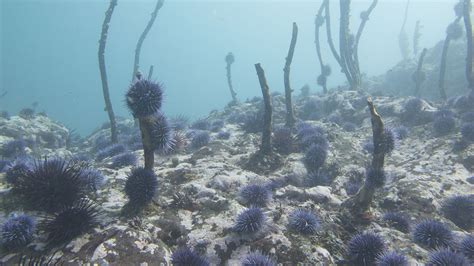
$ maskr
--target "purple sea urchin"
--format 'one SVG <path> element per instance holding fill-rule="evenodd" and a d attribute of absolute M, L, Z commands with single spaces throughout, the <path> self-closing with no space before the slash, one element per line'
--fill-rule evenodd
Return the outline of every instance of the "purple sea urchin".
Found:
<path fill-rule="evenodd" d="M 132 84 L 128 91 L 126 95 L 126 102 L 128 107 L 132 113 L 135 118 L 144 117 L 155 113 L 160 110 L 162 104 L 163 94 L 162 86 L 161 84 L 144 79 L 139 79 L 134 83 Z"/>
<path fill-rule="evenodd" d="M 195 133 L 195 134 L 192 138 L 191 143 L 191 147 L 194 149 L 199 149 L 207 145 L 210 141 L 210 137 L 209 132 L 205 131 L 199 131 Z"/>
<path fill-rule="evenodd" d="M 467 258 L 461 254 L 456 253 L 448 249 L 442 249 L 432 252 L 429 256 L 429 257 L 428 261 L 426 265 L 429 266 L 466 266 L 470 265 L 470 264 Z"/>
<path fill-rule="evenodd" d="M 135 154 L 131 152 L 124 152 L 112 157 L 111 162 L 112 160 L 111 167 L 116 169 L 119 168 L 127 166 L 134 166 L 137 162 L 137 158 Z"/>
<path fill-rule="evenodd" d="M 87 168 L 82 170 L 82 172 L 81 176 L 84 180 L 84 181 L 87 185 L 88 190 L 93 191 L 95 191 L 103 185 L 105 181 L 105 177 L 104 176 L 100 171 L 92 168 Z"/>
<path fill-rule="evenodd" d="M 241 261 L 241 265 L 244 266 L 276 266 L 277 264 L 269 257 L 259 252 L 254 252 L 249 254 Z"/>
<path fill-rule="evenodd" d="M 200 120 L 196 120 L 190 127 L 191 129 L 198 130 L 210 130 L 211 126 L 211 124 L 209 120 L 207 119 L 198 119 Z"/>
<path fill-rule="evenodd" d="M 21 196 L 24 200 L 26 204 L 35 209 L 50 212 L 55 212 L 65 206 L 70 206 L 75 202 L 85 196 L 86 188 L 87 185 L 82 177 L 81 167 L 72 163 L 70 163 L 62 159 L 46 159 L 43 161 L 36 162 L 32 170 L 27 172 L 15 182 L 13 191 Z"/>
<path fill-rule="evenodd" d="M 384 253 L 386 247 L 383 239 L 379 236 L 373 233 L 362 233 L 356 235 L 351 239 L 347 245 L 348 258 L 351 265 L 358 265 L 365 266 L 374 265 L 378 257 Z"/>
<path fill-rule="evenodd" d="M 386 222 L 392 227 L 400 231 L 405 233 L 409 232 L 410 227 L 410 223 L 406 216 L 404 214 L 397 212 L 389 212 L 384 214 L 382 220 Z"/>
<path fill-rule="evenodd" d="M 474 195 L 461 195 L 459 196 L 454 196 L 449 198 L 444 201 L 441 210 L 445 217 L 450 220 L 459 227 L 468 231 L 474 228 Z"/>
<path fill-rule="evenodd" d="M 15 139 L 17 140 L 12 140 L 8 142 L 4 143 L 0 151 L 2 156 L 6 158 L 14 158 L 25 153 L 26 143 L 23 139 Z"/>
<path fill-rule="evenodd" d="M 243 187 L 239 190 L 239 197 L 241 202 L 246 206 L 255 205 L 253 206 L 263 207 L 267 205 L 270 201 L 272 197 L 271 191 L 268 188 L 268 187 L 262 184 L 250 184 Z"/>
<path fill-rule="evenodd" d="M 13 214 L 7 219 L 0 229 L 0 242 L 1 246 L 7 250 L 14 250 L 22 248 L 29 244 L 33 238 L 34 233 L 36 224 L 35 220 L 31 217 L 27 215 L 23 214 Z"/>
<path fill-rule="evenodd" d="M 206 258 L 201 256 L 187 247 L 183 247 L 173 252 L 171 256 L 171 262 L 173 266 L 206 266 L 210 265 Z"/>
<path fill-rule="evenodd" d="M 112 144 L 112 145 L 105 147 L 107 148 L 102 149 L 97 153 L 96 157 L 96 161 L 102 161 L 103 159 L 117 155 L 126 151 L 126 147 L 122 144 Z"/>
<path fill-rule="evenodd" d="M 129 199 L 129 203 L 134 206 L 138 207 L 142 207 L 150 203 L 155 195 L 158 184 L 157 178 L 154 172 L 150 170 L 140 167 L 132 169 L 131 173 L 128 176 L 125 186 L 125 192 Z"/>
<path fill-rule="evenodd" d="M 468 258 L 474 263 L 474 235 L 467 235 L 462 241 L 460 245 L 460 251 Z"/>
<path fill-rule="evenodd" d="M 432 220 L 427 220 L 422 222 L 421 222 L 416 225 L 413 231 L 413 236 L 414 242 L 421 245 L 432 249 L 445 247 L 449 247 L 452 243 L 453 239 L 453 235 L 450 229 L 443 224 L 439 222 Z"/>
<path fill-rule="evenodd" d="M 322 167 L 326 160 L 327 156 L 327 147 L 320 145 L 314 144 L 309 147 L 304 156 L 303 161 L 305 167 L 308 171 L 309 172 L 316 172 Z"/>
<path fill-rule="evenodd" d="M 316 233 L 320 228 L 320 224 L 319 220 L 312 212 L 301 209 L 299 209 L 290 213 L 288 217 L 288 227 L 292 230 L 304 235 L 310 235 Z"/>
<path fill-rule="evenodd" d="M 11 184 L 14 185 L 18 182 L 18 180 L 30 171 L 32 170 L 33 163 L 31 161 L 28 157 L 23 157 L 25 158 L 18 158 L 12 162 L 8 163 L 4 168 L 6 181 Z"/>
<path fill-rule="evenodd" d="M 433 123 L 433 125 L 434 133 L 438 136 L 443 136 L 448 134 L 454 131 L 456 125 L 456 121 L 454 117 L 452 116 L 438 116 L 440 117 L 436 117 Z"/>
<path fill-rule="evenodd" d="M 404 255 L 391 251 L 393 252 L 388 252 L 383 254 L 377 259 L 376 264 L 378 266 L 406 266 L 410 265 L 407 259 Z"/>
<path fill-rule="evenodd" d="M 150 136 L 151 145 L 154 150 L 163 153 L 168 153 L 173 149 L 174 145 L 173 132 L 167 121 L 166 117 L 160 112 L 156 112 L 153 117 L 152 122 L 143 124 L 143 126 Z"/>
<path fill-rule="evenodd" d="M 40 224 L 40 228 L 47 234 L 47 245 L 52 247 L 67 243 L 77 237 L 87 232 L 96 226 L 98 223 L 97 217 L 99 212 L 95 204 L 88 200 L 83 199 L 70 206 L 65 208 L 46 219 Z"/>
<path fill-rule="evenodd" d="M 260 208 L 256 207 L 251 207 L 238 214 L 238 215 L 235 221 L 234 228 L 233 226 L 234 231 L 240 234 L 254 234 L 262 230 L 266 222 L 266 216 Z"/>

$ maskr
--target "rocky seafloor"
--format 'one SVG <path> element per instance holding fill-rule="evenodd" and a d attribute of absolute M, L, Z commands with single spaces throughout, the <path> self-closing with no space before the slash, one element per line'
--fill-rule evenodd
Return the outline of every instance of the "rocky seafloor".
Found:
<path fill-rule="evenodd" d="M 251 252 L 258 251 L 268 256 L 280 265 L 355 265 L 348 262 L 347 243 L 358 232 L 374 232 L 383 238 L 387 249 L 406 255 L 411 265 L 424 265 L 432 250 L 414 242 L 412 232 L 396 229 L 381 218 L 388 212 L 401 212 L 408 217 L 411 227 L 429 218 L 439 221 L 452 229 L 456 243 L 471 233 L 473 228 L 463 229 L 444 216 L 441 210 L 444 201 L 453 196 L 474 194 L 474 145 L 462 137 L 460 129 L 466 122 L 474 108 L 467 95 L 449 101 L 447 105 L 419 100 L 419 110 L 408 109 L 413 98 L 381 96 L 374 98 L 374 103 L 387 127 L 402 131 L 393 152 L 387 155 L 385 165 L 388 180 L 376 192 L 369 217 L 365 223 L 352 222 L 344 217 L 342 203 L 354 194 L 363 182 L 365 169 L 372 157 L 370 144 L 372 129 L 365 93 L 352 91 L 335 90 L 326 95 L 301 95 L 295 98 L 295 109 L 299 122 L 322 128 L 329 143 L 328 155 L 323 167 L 327 177 L 323 182 L 313 182 L 303 163 L 304 150 L 295 133 L 289 140 L 274 139 L 274 147 L 279 150 L 281 163 L 274 170 L 256 173 L 245 168 L 249 159 L 259 148 L 261 136 L 259 119 L 263 103 L 257 98 L 213 112 L 206 118 L 186 126 L 184 117 L 170 119 L 181 135 L 177 151 L 167 154 L 157 154 L 154 171 L 158 177 L 158 187 L 152 202 L 139 212 L 131 214 L 124 210 L 128 200 L 124 188 L 128 176 L 134 166 L 144 164 L 138 131 L 133 120 L 119 120 L 120 142 L 138 158 L 134 165 L 123 166 L 116 163 L 114 157 L 98 156 L 99 151 L 108 145 L 108 125 L 104 126 L 85 139 L 68 141 L 68 129 L 44 116 L 0 118 L 0 146 L 20 137 L 24 140 L 24 153 L 36 158 L 48 157 L 79 158 L 102 173 L 105 178 L 89 196 L 99 207 L 99 225 L 62 247 L 45 252 L 45 233 L 41 230 L 35 231 L 33 240 L 27 247 L 15 252 L 2 252 L 0 263 L 5 265 L 34 262 L 80 265 L 87 263 L 105 265 L 171 265 L 171 255 L 178 247 L 187 246 L 206 257 L 211 265 L 239 265 L 244 257 Z M 248 207 L 239 195 L 239 190 L 247 184 L 264 184 L 271 188 L 272 199 L 263 209 L 266 216 L 265 226 L 256 234 L 248 235 L 237 234 L 233 228 L 236 216 Z M 35 217 L 40 224 L 44 213 L 30 209 L 15 201 L 10 184 L 3 172 L 0 176 L 0 222 L 5 221 L 12 212 L 21 212 Z M 320 226 L 314 234 L 300 234 L 288 228 L 288 215 L 297 208 L 313 212 L 318 218 Z M 273 97 L 274 133 L 283 126 L 285 115 L 284 96 L 275 93 Z M 433 121 L 437 114 L 448 110 L 454 119 L 455 125 L 444 125 L 440 131 Z M 193 138 L 201 134 L 208 134 L 211 139 L 199 142 Z M 472 217 L 473 213 L 465 213 L 466 217 Z"/>

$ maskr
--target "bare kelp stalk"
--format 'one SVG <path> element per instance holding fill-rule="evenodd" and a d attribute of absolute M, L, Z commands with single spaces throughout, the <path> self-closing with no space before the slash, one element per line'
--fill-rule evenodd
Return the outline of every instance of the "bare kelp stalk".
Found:
<path fill-rule="evenodd" d="M 467 47 L 466 70 L 466 76 L 469 88 L 474 92 L 474 79 L 473 66 L 474 62 L 473 47 L 473 38 L 474 38 L 472 30 L 472 25 L 470 16 L 472 5 L 471 0 L 464 0 L 463 5 L 464 3 L 463 10 L 463 15 L 466 32 L 467 43 Z"/>
<path fill-rule="evenodd" d="M 413 74 L 413 79 L 415 83 L 415 90 L 414 95 L 418 97 L 420 96 L 420 91 L 422 84 L 425 80 L 426 79 L 426 75 L 424 71 L 423 72 L 423 67 L 424 57 L 426 56 L 427 50 L 428 49 L 424 48 L 420 56 L 417 67 L 416 71 Z"/>
<path fill-rule="evenodd" d="M 272 136 L 272 105 L 271 98 L 268 85 L 266 79 L 264 71 L 259 63 L 254 65 L 255 66 L 259 81 L 261 89 L 265 107 L 263 125 L 262 140 L 260 150 L 260 154 L 268 155 L 272 153 L 271 134 Z"/>
<path fill-rule="evenodd" d="M 335 47 L 332 38 L 330 20 L 330 12 L 329 1 L 327 0 L 325 2 L 326 28 L 329 44 L 334 57 L 340 66 L 352 90 L 359 90 L 361 85 L 361 75 L 358 56 L 358 45 L 363 31 L 371 13 L 379 1 L 374 0 L 367 10 L 361 13 L 361 21 L 355 38 L 350 32 L 350 10 L 351 0 L 340 0 L 340 13 L 339 36 L 339 55 Z"/>
<path fill-rule="evenodd" d="M 137 43 L 135 51 L 134 65 L 133 70 L 132 77 L 132 81 L 136 76 L 137 72 L 139 68 L 140 58 L 140 56 L 142 45 L 147 35 L 154 23 L 156 19 L 158 12 L 163 5 L 164 1 L 165 0 L 158 0 L 156 4 L 155 8 L 151 15 L 151 17 L 149 21 L 141 35 Z"/>
<path fill-rule="evenodd" d="M 331 72 L 325 71 L 331 68 L 328 67 L 330 66 L 325 65 L 322 57 L 320 39 L 320 30 L 323 25 L 324 25 L 325 19 L 323 16 L 323 11 L 325 10 L 326 4 L 327 1 L 324 1 L 321 5 L 316 16 L 315 21 L 315 43 L 318 60 L 320 64 L 321 73 L 318 77 L 317 82 L 323 89 L 323 93 L 326 94 L 327 92 L 327 79 L 330 73 Z"/>
<path fill-rule="evenodd" d="M 290 68 L 292 61 L 298 33 L 298 29 L 297 24 L 293 21 L 292 36 L 290 46 L 287 57 L 286 58 L 286 62 L 284 68 L 284 83 L 285 87 L 286 109 L 287 110 L 286 117 L 286 127 L 292 128 L 296 121 L 293 110 L 292 99 L 292 94 L 293 90 L 291 89 L 290 82 Z"/>
<path fill-rule="evenodd" d="M 226 63 L 226 75 L 228 84 L 232 99 L 232 104 L 236 104 L 238 100 L 237 99 L 237 95 L 233 88 L 232 81 L 231 65 L 234 63 L 235 59 L 234 54 L 230 52 L 226 55 L 225 59 Z"/>
<path fill-rule="evenodd" d="M 441 98 L 446 101 L 447 97 L 445 86 L 445 82 L 446 64 L 449 47 L 452 40 L 459 39 L 462 35 L 462 28 L 459 24 L 459 22 L 463 16 L 463 12 L 457 12 L 457 6 L 455 6 L 456 19 L 447 28 L 446 32 L 446 36 L 443 47 L 440 66 L 440 70 L 438 86 Z"/>
<path fill-rule="evenodd" d="M 368 171 L 377 174 L 383 175 L 385 155 L 384 143 L 385 133 L 384 124 L 381 117 L 377 112 L 370 96 L 367 101 L 371 116 L 371 121 L 372 127 L 374 148 L 372 161 Z M 374 185 L 374 181 L 369 180 L 375 178 L 370 176 L 370 173 L 367 173 L 366 181 L 357 194 L 349 199 L 343 204 L 355 217 L 362 218 L 366 218 L 365 216 L 370 208 L 376 188 L 380 185 Z"/>
<path fill-rule="evenodd" d="M 111 134 L 111 142 L 115 144 L 118 140 L 116 121 L 110 97 L 106 71 L 104 53 L 105 51 L 106 41 L 108 33 L 109 25 L 114 9 L 117 4 L 117 0 L 111 0 L 109 7 L 105 14 L 105 18 L 102 25 L 102 29 L 101 36 L 99 42 L 98 58 L 99 62 L 99 68 L 101 77 L 103 93 L 105 104 L 105 110 L 107 111 L 110 122 Z"/>
<path fill-rule="evenodd" d="M 247 169 L 255 172 L 261 174 L 267 174 L 275 170 L 281 166 L 281 158 L 274 151 L 272 145 L 272 103 L 269 86 L 268 86 L 264 71 L 260 64 L 258 62 L 255 66 L 261 89 L 264 103 L 264 114 L 263 121 L 262 138 L 260 147 L 258 151 L 251 155 L 245 167 Z"/>
<path fill-rule="evenodd" d="M 413 53 L 415 57 L 418 55 L 419 51 L 419 44 L 420 40 L 422 33 L 421 35 L 421 30 L 422 26 L 419 20 L 417 22 L 416 20 L 415 28 L 413 36 Z"/>
<path fill-rule="evenodd" d="M 402 56 L 402 60 L 405 61 L 409 59 L 410 55 L 409 42 L 407 34 L 405 28 L 407 20 L 410 1 L 411 0 L 408 0 L 406 3 L 404 17 L 401 29 L 400 30 L 398 38 L 399 44 L 399 48 Z"/>

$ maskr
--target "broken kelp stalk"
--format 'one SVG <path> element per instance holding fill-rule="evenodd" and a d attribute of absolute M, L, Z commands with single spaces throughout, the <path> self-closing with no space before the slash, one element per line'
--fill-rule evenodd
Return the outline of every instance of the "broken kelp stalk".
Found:
<path fill-rule="evenodd" d="M 101 36 L 99 42 L 98 56 L 99 64 L 99 68 L 101 77 L 103 93 L 105 104 L 105 110 L 107 111 L 110 123 L 111 133 L 111 142 L 115 144 L 118 140 L 117 129 L 115 117 L 110 97 L 106 70 L 104 53 L 105 49 L 109 26 L 114 9 L 117 4 L 117 0 L 111 0 L 109 7 L 105 14 L 105 18 L 103 22 Z"/>
<path fill-rule="evenodd" d="M 471 19 L 470 15 L 472 6 L 471 0 L 464 0 L 463 5 L 463 15 L 466 32 L 467 43 L 467 47 L 466 70 L 466 75 L 468 86 L 474 94 L 474 76 L 473 69 L 474 59 L 473 46 L 474 44 Z"/>
<path fill-rule="evenodd" d="M 225 59 L 226 63 L 226 75 L 228 84 L 232 99 L 232 103 L 235 104 L 237 103 L 237 95 L 233 88 L 232 81 L 231 65 L 234 63 L 235 59 L 234 54 L 230 52 L 226 55 Z"/>
<path fill-rule="evenodd" d="M 262 137 L 261 144 L 259 150 L 252 155 L 250 157 L 245 167 L 247 169 L 255 172 L 259 174 L 267 174 L 275 170 L 281 166 L 281 159 L 277 153 L 273 151 L 272 142 L 272 103 L 268 85 L 266 79 L 264 71 L 260 64 L 255 64 L 255 66 L 259 81 L 263 97 L 264 105 L 264 111 Z"/>
<path fill-rule="evenodd" d="M 413 53 L 415 57 L 418 55 L 419 49 L 419 42 L 422 34 L 421 33 L 421 29 L 422 27 L 420 21 L 416 21 L 416 23 L 413 38 Z"/>
<path fill-rule="evenodd" d="M 402 57 L 403 61 L 408 60 L 409 58 L 410 51 L 409 46 L 409 42 L 407 34 L 405 28 L 407 20 L 410 1 L 411 0 L 407 0 L 405 10 L 404 17 L 401 29 L 400 30 L 398 38 L 399 43 L 399 47 Z"/>
<path fill-rule="evenodd" d="M 413 79 L 415 83 L 415 90 L 414 95 L 417 97 L 421 96 L 420 95 L 420 91 L 422 83 L 425 81 L 426 77 L 426 75 L 424 71 L 423 70 L 423 66 L 424 58 L 427 52 L 427 50 L 428 49 L 424 48 L 421 54 L 418 62 L 417 69 L 413 74 Z"/>
<path fill-rule="evenodd" d="M 456 14 L 460 16 L 458 16 L 447 28 L 446 32 L 446 36 L 443 47 L 440 66 L 440 70 L 438 86 L 441 98 L 446 101 L 447 100 L 447 96 L 445 88 L 445 80 L 446 66 L 447 56 L 451 40 L 459 39 L 462 35 L 462 29 L 459 24 L 462 14 Z"/>
<path fill-rule="evenodd" d="M 272 145 L 271 141 L 272 129 L 272 105 L 271 98 L 268 85 L 266 79 L 264 71 L 259 62 L 255 66 L 259 81 L 263 97 L 265 107 L 263 124 L 262 141 L 260 149 L 260 153 L 264 155 L 268 155 L 272 153 Z"/>
<path fill-rule="evenodd" d="M 133 70 L 132 77 L 132 81 L 136 76 L 137 72 L 139 68 L 140 58 L 140 56 L 142 45 L 147 35 L 154 23 L 156 19 L 158 12 L 163 5 L 164 1 L 165 0 L 157 0 L 157 2 L 154 10 L 149 21 L 144 30 L 139 38 L 135 51 L 134 65 Z"/>
<path fill-rule="evenodd" d="M 291 89 L 290 82 L 290 67 L 292 62 L 293 56 L 298 34 L 298 29 L 297 24 L 293 21 L 292 36 L 290 46 L 287 57 L 286 56 L 286 61 L 284 69 L 284 80 L 286 104 L 286 127 L 292 128 L 296 121 L 294 114 L 292 102 L 292 94 L 293 90 Z"/>
<path fill-rule="evenodd" d="M 384 136 L 385 133 L 384 124 L 381 117 L 377 112 L 370 96 L 367 101 L 371 116 L 371 121 L 372 127 L 374 148 L 372 161 L 370 167 L 370 171 L 377 173 L 383 173 L 384 163 L 385 157 Z M 362 218 L 366 218 L 365 216 L 370 208 L 377 186 L 370 182 L 366 176 L 366 181 L 359 191 L 352 197 L 345 202 L 344 202 L 343 206 L 350 210 L 350 211 L 355 217 Z"/>
<path fill-rule="evenodd" d="M 320 29 L 323 25 L 325 20 L 323 16 L 323 12 L 326 6 L 326 2 L 323 2 L 320 7 L 316 16 L 315 21 L 315 43 L 318 60 L 320 64 L 321 74 L 318 76 L 317 81 L 318 85 L 320 85 L 323 89 L 323 93 L 326 94 L 327 92 L 327 84 L 328 72 L 324 70 L 326 69 L 330 69 L 329 66 L 325 65 L 322 57 L 320 39 Z"/>

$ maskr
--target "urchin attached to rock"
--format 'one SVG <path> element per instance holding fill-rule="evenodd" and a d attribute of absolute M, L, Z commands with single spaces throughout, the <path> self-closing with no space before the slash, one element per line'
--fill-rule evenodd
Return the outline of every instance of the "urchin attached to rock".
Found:
<path fill-rule="evenodd" d="M 194 149 L 199 149 L 209 144 L 210 140 L 211 140 L 210 135 L 208 131 L 197 131 L 192 138 L 191 143 L 191 147 Z"/>
<path fill-rule="evenodd" d="M 387 252 L 383 254 L 377 259 L 376 264 L 378 266 L 408 266 L 409 264 L 408 259 L 403 255 L 393 251 L 391 252 Z"/>
<path fill-rule="evenodd" d="M 245 186 L 240 189 L 238 194 L 239 200 L 243 205 L 248 206 L 252 206 L 250 205 L 261 207 L 265 207 L 271 201 L 272 197 L 272 193 L 270 189 L 266 185 L 262 184 L 250 184 Z"/>
<path fill-rule="evenodd" d="M 448 227 L 441 223 L 437 221 L 433 220 L 426 220 L 419 223 L 414 227 L 413 234 L 413 238 L 414 242 L 423 246 L 433 249 L 439 248 L 448 247 L 453 243 L 453 235 L 451 231 Z"/>
<path fill-rule="evenodd" d="M 259 252 L 255 252 L 248 254 L 243 260 L 242 258 L 241 265 L 244 266 L 275 266 L 277 265 L 275 261 L 269 257 Z"/>
<path fill-rule="evenodd" d="M 288 227 L 292 230 L 301 234 L 306 235 L 311 235 L 315 233 L 319 230 L 321 226 L 319 220 L 312 212 L 303 209 L 299 209 L 290 213 L 288 217 Z"/>
<path fill-rule="evenodd" d="M 54 212 L 59 210 L 65 206 L 70 206 L 80 199 L 84 197 L 87 191 L 87 184 L 84 180 L 81 166 L 67 161 L 63 159 L 55 158 L 36 162 L 33 169 L 25 173 L 14 185 L 13 192 L 21 196 L 21 197 L 29 207 L 39 210 L 43 210 L 47 212 Z"/>
<path fill-rule="evenodd" d="M 117 155 L 126 151 L 126 147 L 122 144 L 112 144 L 98 151 L 96 155 L 96 161 L 102 161 L 103 159 Z"/>
<path fill-rule="evenodd" d="M 405 233 L 409 232 L 410 228 L 410 223 L 407 217 L 403 214 L 399 212 L 389 212 L 384 214 L 382 219 L 386 222 L 392 227 L 400 231 Z"/>
<path fill-rule="evenodd" d="M 453 132 L 456 126 L 456 121 L 454 117 L 453 116 L 449 116 L 445 115 L 447 116 L 440 116 L 436 117 L 433 123 L 433 128 L 435 135 L 439 136 L 443 136 Z"/>
<path fill-rule="evenodd" d="M 98 219 L 99 211 L 96 205 L 92 202 L 86 199 L 82 199 L 71 206 L 67 207 L 42 221 L 40 225 L 41 230 L 47 235 L 47 242 L 48 246 L 55 247 L 70 242 L 70 241 L 94 228 L 98 223 Z"/>
<path fill-rule="evenodd" d="M 12 162 L 9 162 L 4 168 L 6 181 L 10 184 L 14 185 L 33 168 L 33 163 L 31 159 L 27 157 L 23 157 L 25 158 L 18 158 Z"/>
<path fill-rule="evenodd" d="M 26 143 L 25 140 L 21 139 L 15 139 L 17 140 L 12 140 L 5 143 L 3 145 L 0 150 L 0 153 L 2 157 L 9 158 L 14 158 L 20 155 L 25 154 Z"/>
<path fill-rule="evenodd" d="M 347 245 L 348 258 L 351 265 L 374 265 L 378 257 L 383 254 L 386 248 L 383 239 L 379 235 L 372 233 L 363 233 L 353 236 Z"/>
<path fill-rule="evenodd" d="M 236 233 L 244 235 L 253 235 L 257 233 L 262 231 L 262 230 L 266 224 L 266 216 L 260 208 L 256 207 L 250 207 L 239 214 L 236 218 L 233 229 Z"/>
<path fill-rule="evenodd" d="M 303 163 L 308 172 L 316 172 L 322 167 L 326 160 L 328 152 L 326 146 L 316 144 L 312 144 L 306 152 L 303 158 Z"/>
<path fill-rule="evenodd" d="M 123 167 L 136 165 L 137 162 L 137 158 L 135 154 L 129 151 L 125 151 L 127 152 L 121 153 L 111 158 L 111 167 L 117 169 Z"/>
<path fill-rule="evenodd" d="M 443 202 L 441 210 L 445 217 L 450 220 L 459 227 L 468 231 L 474 228 L 474 195 L 460 195 L 458 196 L 454 196 L 447 199 Z"/>
<path fill-rule="evenodd" d="M 468 258 L 474 263 L 474 235 L 470 234 L 472 235 L 467 235 L 462 241 L 460 245 L 460 251 Z"/>
<path fill-rule="evenodd" d="M 196 252 L 192 250 L 187 247 L 182 247 L 173 252 L 171 256 L 171 262 L 173 266 L 206 266 L 210 265 L 207 259 Z"/>
<path fill-rule="evenodd" d="M 150 203 L 155 195 L 158 184 L 157 178 L 154 172 L 150 170 L 140 167 L 133 168 L 127 179 L 125 186 L 125 192 L 129 199 L 129 203 L 133 206 L 138 207 L 143 207 Z"/>
<path fill-rule="evenodd" d="M 128 107 L 132 113 L 135 118 L 145 117 L 146 116 L 151 115 L 160 110 L 162 103 L 163 96 L 163 92 L 162 85 L 158 83 L 149 80 L 143 79 L 139 79 L 131 85 L 126 95 L 126 102 Z"/>
<path fill-rule="evenodd" d="M 104 184 L 105 180 L 105 176 L 98 170 L 91 168 L 86 168 L 82 170 L 82 175 L 81 175 L 84 181 L 87 185 L 88 190 L 92 191 L 96 191 L 97 190 Z"/>
<path fill-rule="evenodd" d="M 16 250 L 24 247 L 29 244 L 32 240 L 35 229 L 36 224 L 35 220 L 31 217 L 27 215 L 23 214 L 13 214 L 7 219 L 0 229 L 0 243 L 3 248 L 9 251 L 12 250 Z"/>
<path fill-rule="evenodd" d="M 443 249 L 432 252 L 429 256 L 429 257 L 428 261 L 426 265 L 433 266 L 467 266 L 471 265 L 466 257 L 461 254 L 460 254 L 448 249 Z"/>

